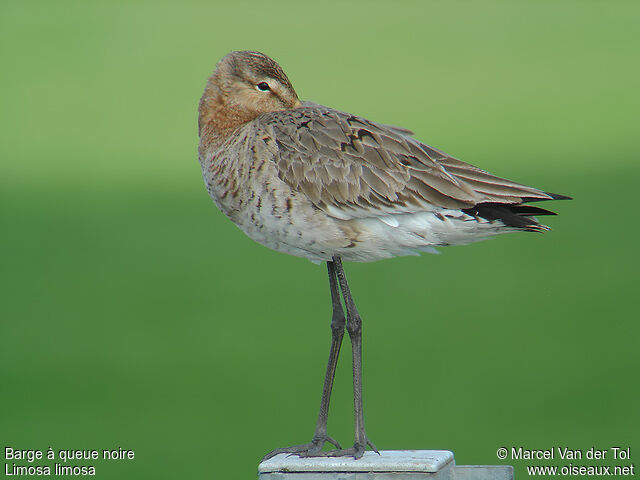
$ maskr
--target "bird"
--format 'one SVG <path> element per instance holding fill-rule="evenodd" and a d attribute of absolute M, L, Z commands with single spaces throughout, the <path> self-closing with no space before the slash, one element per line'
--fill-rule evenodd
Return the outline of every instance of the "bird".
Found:
<path fill-rule="evenodd" d="M 359 459 L 368 448 L 378 452 L 365 430 L 362 389 L 362 319 L 356 308 L 342 262 L 370 262 L 399 256 L 437 253 L 436 247 L 466 244 L 508 232 L 543 232 L 550 229 L 535 218 L 556 213 L 528 203 L 571 198 L 504 179 L 455 158 L 414 138 L 412 131 L 311 102 L 301 101 L 282 67 L 267 55 L 256 51 L 234 51 L 221 58 L 208 80 L 198 106 L 198 156 L 206 189 L 217 207 L 249 237 L 268 248 L 318 263 L 326 262 L 332 308 L 330 349 L 316 425 L 311 442 L 272 450 L 263 459 L 285 452 L 303 457 L 326 456 L 350 456 Z M 345 328 L 352 345 L 354 405 L 354 445 L 345 449 L 328 434 L 327 422 L 334 377 Z M 323 450 L 326 443 L 336 447 L 332 450 Z"/>

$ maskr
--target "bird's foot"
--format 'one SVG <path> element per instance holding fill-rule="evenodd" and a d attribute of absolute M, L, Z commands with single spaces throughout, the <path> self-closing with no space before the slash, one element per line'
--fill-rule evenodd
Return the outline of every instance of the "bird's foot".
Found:
<path fill-rule="evenodd" d="M 363 456 L 367 446 L 371 448 L 373 451 L 379 455 L 379 452 L 376 447 L 366 436 L 362 443 L 358 442 L 354 443 L 354 446 L 349 448 L 332 450 L 324 452 L 319 452 L 319 454 L 313 455 L 306 455 L 302 454 L 301 457 L 312 456 L 337 457 L 351 456 L 355 459 L 359 459 Z"/>
<path fill-rule="evenodd" d="M 334 439 L 326 435 L 318 437 L 315 437 L 310 443 L 275 449 L 264 456 L 262 461 L 268 460 L 276 455 L 283 453 L 287 453 L 293 455 L 298 455 L 301 457 L 315 457 L 324 456 L 324 452 L 321 451 L 326 442 L 330 443 L 335 446 L 338 450 L 342 450 L 340 444 Z"/>

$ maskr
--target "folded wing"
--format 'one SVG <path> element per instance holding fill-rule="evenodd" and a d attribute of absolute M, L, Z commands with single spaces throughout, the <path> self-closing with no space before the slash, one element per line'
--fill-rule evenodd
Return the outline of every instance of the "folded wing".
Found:
<path fill-rule="evenodd" d="M 257 119 L 261 127 L 274 140 L 277 153 L 273 159 L 277 165 L 279 177 L 293 189 L 304 193 L 316 207 L 337 218 L 344 219 L 372 217 L 446 209 L 464 210 L 482 216 L 487 212 L 499 219 L 502 211 L 525 219 L 520 223 L 538 225 L 529 215 L 553 214 L 547 210 L 519 205 L 523 202 L 554 199 L 554 195 L 498 177 L 474 166 L 463 162 L 410 137 L 410 131 L 399 128 L 375 123 L 360 117 L 318 105 L 308 104 L 303 108 L 265 114 Z"/>

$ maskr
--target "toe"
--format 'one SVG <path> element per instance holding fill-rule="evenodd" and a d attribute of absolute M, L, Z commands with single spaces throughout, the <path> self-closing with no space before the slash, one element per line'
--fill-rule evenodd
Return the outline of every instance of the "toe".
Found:
<path fill-rule="evenodd" d="M 379 455 L 380 455 L 379 451 L 378 450 L 374 444 L 369 440 L 367 438 L 367 444 L 373 451 Z"/>

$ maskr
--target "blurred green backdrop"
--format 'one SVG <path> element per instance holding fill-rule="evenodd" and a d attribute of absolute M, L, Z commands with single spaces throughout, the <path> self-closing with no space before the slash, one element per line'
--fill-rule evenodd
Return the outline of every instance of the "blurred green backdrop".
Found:
<path fill-rule="evenodd" d="M 636 211 L 640 148 L 638 141 L 640 6 L 639 2 L 559 1 L 338 2 L 94 1 L 47 1 L 3 0 L 0 4 L 0 239 L 0 386 L 0 443 L 17 448 L 131 448 L 137 455 L 132 462 L 97 463 L 98 478 L 254 478 L 258 460 L 270 449 L 311 439 L 329 344 L 330 305 L 324 267 L 267 250 L 251 241 L 219 213 L 205 192 L 196 156 L 196 106 L 204 84 L 218 59 L 232 49 L 257 49 L 269 54 L 282 64 L 301 97 L 413 129 L 419 139 L 502 176 L 575 197 L 573 202 L 554 202 L 553 232 L 545 235 L 517 234 L 470 246 L 442 249 L 442 254 L 346 266 L 364 323 L 365 412 L 369 437 L 382 449 L 453 449 L 459 464 L 515 464 L 517 476 L 524 477 L 526 462 L 497 460 L 497 447 L 522 446 L 526 448 L 631 446 L 632 457 L 640 455 L 638 279 Z M 347 341 L 338 371 L 328 431 L 348 446 L 353 440 L 349 347 Z"/>

